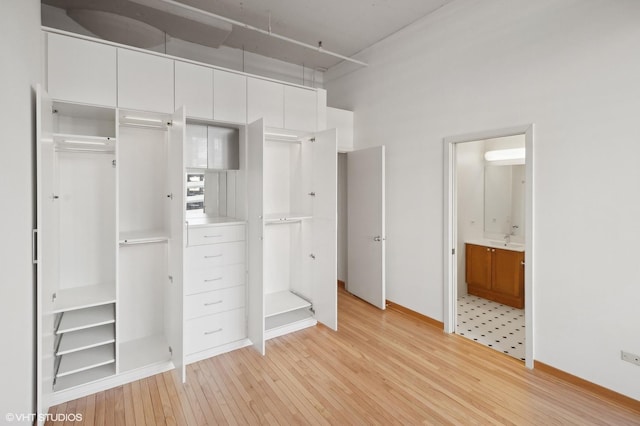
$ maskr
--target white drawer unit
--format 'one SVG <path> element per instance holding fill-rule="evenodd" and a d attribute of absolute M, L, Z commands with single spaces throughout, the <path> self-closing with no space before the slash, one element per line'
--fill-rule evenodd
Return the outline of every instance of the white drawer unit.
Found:
<path fill-rule="evenodd" d="M 238 242 L 226 243 L 189 247 L 187 250 L 186 268 L 187 272 L 199 268 L 205 269 L 213 267 L 235 264 L 245 263 L 245 244 L 243 240 Z"/>
<path fill-rule="evenodd" d="M 205 245 L 245 240 L 245 225 L 233 225 L 231 226 L 209 226 L 205 227 L 189 228 L 188 233 L 188 245 L 190 246 Z"/>
<path fill-rule="evenodd" d="M 242 285 L 246 284 L 246 268 L 244 262 L 239 264 L 208 267 L 192 268 L 187 271 L 184 286 L 185 295 L 190 295 Z"/>
<path fill-rule="evenodd" d="M 189 320 L 186 321 L 185 334 L 185 353 L 190 354 L 246 338 L 245 308 L 241 308 L 229 311 Z"/>
<path fill-rule="evenodd" d="M 238 286 L 204 293 L 187 296 L 185 298 L 185 310 L 184 312 L 186 320 L 227 311 L 244 307 L 245 303 L 245 286 Z"/>

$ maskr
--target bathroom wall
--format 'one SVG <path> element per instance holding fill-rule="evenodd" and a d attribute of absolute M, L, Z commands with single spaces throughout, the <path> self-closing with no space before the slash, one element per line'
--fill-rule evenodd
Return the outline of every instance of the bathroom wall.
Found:
<path fill-rule="evenodd" d="M 639 354 L 637 307 L 640 296 L 640 271 L 637 260 L 639 234 L 640 200 L 635 195 L 640 181 L 638 115 L 640 108 L 640 53 L 640 3 L 636 0 L 535 0 L 456 0 L 355 56 L 370 65 L 356 69 L 338 65 L 324 74 L 330 105 L 355 111 L 355 148 L 386 145 L 387 206 L 387 299 L 438 320 L 443 320 L 443 138 L 534 123 L 534 191 L 533 268 L 534 359 L 633 398 L 640 400 L 640 368 L 620 359 L 620 349 Z"/>
<path fill-rule="evenodd" d="M 458 224 L 457 229 L 457 252 L 458 266 L 457 285 L 458 297 L 467 294 L 467 285 L 465 279 L 465 241 L 483 238 L 484 214 L 484 162 L 485 142 L 480 140 L 475 142 L 461 143 L 456 145 L 456 179 Z"/>

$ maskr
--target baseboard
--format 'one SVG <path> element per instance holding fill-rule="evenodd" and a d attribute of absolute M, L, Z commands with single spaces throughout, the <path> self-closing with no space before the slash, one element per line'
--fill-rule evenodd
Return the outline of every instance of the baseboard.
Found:
<path fill-rule="evenodd" d="M 611 390 L 573 375 L 564 371 L 538 361 L 534 361 L 534 371 L 537 370 L 551 375 L 561 380 L 572 384 L 585 390 L 589 391 L 597 396 L 612 402 L 618 405 L 631 410 L 640 414 L 640 401 L 634 399 Z"/>
<path fill-rule="evenodd" d="M 337 280 L 337 284 L 338 288 L 346 289 L 346 285 L 344 281 L 340 280 Z"/>
<path fill-rule="evenodd" d="M 440 329 L 444 330 L 444 323 L 429 317 L 407 308 L 403 306 L 387 300 L 386 305 L 388 309 L 394 310 L 410 316 L 432 326 L 438 327 Z"/>

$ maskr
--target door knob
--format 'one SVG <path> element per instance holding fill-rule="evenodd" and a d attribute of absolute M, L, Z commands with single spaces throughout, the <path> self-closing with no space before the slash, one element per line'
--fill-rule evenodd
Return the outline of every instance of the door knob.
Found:
<path fill-rule="evenodd" d="M 382 238 L 380 236 L 376 236 L 372 239 L 377 242 L 383 241 L 382 240 Z"/>

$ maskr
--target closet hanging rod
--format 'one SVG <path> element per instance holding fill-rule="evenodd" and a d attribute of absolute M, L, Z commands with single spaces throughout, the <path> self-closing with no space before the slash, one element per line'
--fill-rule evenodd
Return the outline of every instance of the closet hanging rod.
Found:
<path fill-rule="evenodd" d="M 160 237 L 151 239 L 133 240 L 128 240 L 120 241 L 119 244 L 120 246 L 139 245 L 144 244 L 148 244 L 163 243 L 168 242 L 168 238 L 164 237 Z"/>

